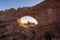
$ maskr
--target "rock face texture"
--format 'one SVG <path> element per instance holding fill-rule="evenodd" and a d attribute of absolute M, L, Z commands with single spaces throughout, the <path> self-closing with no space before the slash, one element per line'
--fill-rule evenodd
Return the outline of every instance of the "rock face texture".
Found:
<path fill-rule="evenodd" d="M 58 0 L 46 0 L 42 2 L 41 3 L 36 5 L 32 7 L 30 7 L 18 8 L 17 10 L 13 8 L 9 9 L 10 10 L 0 11 L 0 40 L 44 40 L 44 35 L 46 31 L 47 31 L 51 33 L 53 33 L 51 34 L 55 36 L 52 36 L 58 39 L 55 39 L 56 40 L 59 40 L 60 26 L 60 18 L 59 20 L 60 16 L 60 1 Z M 39 24 L 36 26 L 37 27 L 25 29 L 18 26 L 20 25 L 17 23 L 17 19 L 22 17 L 23 16 L 31 16 L 35 18 L 35 20 L 36 18 Z M 54 39 L 54 38 L 52 39 L 54 40 Z"/>

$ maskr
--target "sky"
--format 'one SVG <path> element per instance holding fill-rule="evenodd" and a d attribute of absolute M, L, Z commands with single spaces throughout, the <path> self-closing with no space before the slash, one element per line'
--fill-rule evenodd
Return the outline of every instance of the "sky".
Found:
<path fill-rule="evenodd" d="M 34 18 L 30 16 L 25 16 L 21 18 L 21 22 L 23 23 L 27 23 L 29 22 L 27 21 L 32 22 L 36 24 L 38 24 L 37 20 Z"/>
<path fill-rule="evenodd" d="M 31 7 L 43 1 L 44 0 L 0 0 L 0 10 L 3 10 L 13 8 L 26 7 Z"/>

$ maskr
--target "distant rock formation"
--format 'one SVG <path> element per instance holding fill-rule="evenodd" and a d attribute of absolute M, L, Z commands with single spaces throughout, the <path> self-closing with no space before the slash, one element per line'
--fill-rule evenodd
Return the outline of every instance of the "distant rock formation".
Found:
<path fill-rule="evenodd" d="M 10 10 L 0 11 L 0 20 L 4 21 L 3 22 L 2 24 L 5 24 L 3 27 L 0 22 L 0 39 L 3 40 L 25 40 L 23 39 L 30 40 L 31 39 L 32 40 L 31 37 L 30 39 L 31 35 L 33 38 L 32 32 L 30 32 L 30 30 L 34 30 L 35 34 L 35 39 L 33 39 L 34 40 L 41 40 L 39 39 L 44 40 L 44 33 L 47 31 L 51 32 L 53 34 L 57 37 L 59 36 L 55 34 L 60 34 L 60 30 L 59 32 L 60 28 L 60 0 L 46 0 L 42 2 L 41 3 L 36 5 L 32 7 L 18 8 L 17 10 L 14 8 L 8 9 Z M 22 17 L 23 16 L 31 16 L 35 18 L 36 20 L 37 18 L 38 23 L 37 27 L 33 28 L 30 28 L 27 30 L 23 28 L 20 28 L 18 23 L 17 20 L 17 19 Z"/>

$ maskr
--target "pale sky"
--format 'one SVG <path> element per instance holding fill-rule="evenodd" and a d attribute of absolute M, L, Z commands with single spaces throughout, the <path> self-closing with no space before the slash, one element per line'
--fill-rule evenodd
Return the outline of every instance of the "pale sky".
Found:
<path fill-rule="evenodd" d="M 32 22 L 36 24 L 38 24 L 37 20 L 34 18 L 30 16 L 25 16 L 21 18 L 21 22 L 23 23 L 27 23 L 29 22 L 27 21 Z"/>

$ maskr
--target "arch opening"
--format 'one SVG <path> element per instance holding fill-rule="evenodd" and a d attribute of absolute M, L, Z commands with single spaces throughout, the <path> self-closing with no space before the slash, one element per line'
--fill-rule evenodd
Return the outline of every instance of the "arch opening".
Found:
<path fill-rule="evenodd" d="M 29 27 L 35 27 L 38 23 L 38 22 L 34 17 L 30 16 L 24 16 L 22 17 L 17 19 L 18 22 L 20 27 L 28 28 Z"/>

